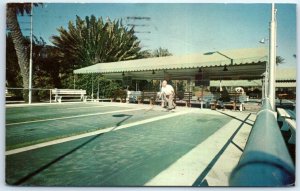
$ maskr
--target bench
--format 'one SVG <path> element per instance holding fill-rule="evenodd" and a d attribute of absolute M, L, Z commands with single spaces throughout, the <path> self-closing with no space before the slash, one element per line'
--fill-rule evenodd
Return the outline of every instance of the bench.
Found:
<path fill-rule="evenodd" d="M 232 101 L 228 102 L 224 102 L 223 105 L 224 103 L 224 108 L 236 110 L 237 106 L 238 106 L 236 102 L 235 101 Z"/>
<path fill-rule="evenodd" d="M 100 102 L 112 102 L 113 100 L 113 98 L 95 98 L 93 99 L 86 99 L 86 101 Z"/>
<path fill-rule="evenodd" d="M 279 121 L 283 121 L 284 118 L 291 118 L 291 115 L 287 112 L 288 111 L 282 108 L 277 108 L 278 118 Z"/>
<path fill-rule="evenodd" d="M 289 127 L 286 121 L 286 119 L 295 119 L 295 114 L 294 116 L 290 114 L 291 113 L 286 110 L 282 108 L 277 108 L 278 118 L 277 118 L 279 122 L 282 122 L 283 123 L 281 129 L 283 131 L 288 131 L 289 129 Z"/>
<path fill-rule="evenodd" d="M 6 92 L 6 98 L 12 97 L 10 93 L 9 93 L 7 89 L 6 88 L 5 94 Z"/>
<path fill-rule="evenodd" d="M 293 111 L 281 108 L 277 108 L 277 113 L 278 115 L 277 120 L 281 122 L 282 122 L 281 130 L 284 131 L 289 131 L 290 129 L 291 135 L 288 141 L 289 144 L 295 144 L 296 142 L 296 115 Z"/>
<path fill-rule="evenodd" d="M 140 91 L 127 91 L 127 98 L 126 98 L 129 103 L 134 103 L 138 102 L 139 98 L 142 96 L 142 92 Z"/>
<path fill-rule="evenodd" d="M 244 109 L 244 105 L 249 99 L 249 97 L 238 92 L 231 92 L 230 94 L 229 92 L 230 99 L 231 101 L 224 102 L 220 101 L 215 101 L 212 103 L 211 104 L 212 109 L 215 109 L 216 107 L 220 107 L 224 109 L 231 109 L 236 110 L 238 107 L 240 111 L 243 111 Z"/>
<path fill-rule="evenodd" d="M 202 104 L 204 103 L 206 108 L 208 108 L 209 105 L 210 107 L 213 103 L 214 99 L 214 95 L 212 94 L 208 94 L 210 95 L 205 95 L 200 99 L 201 103 L 201 108 L 203 108 Z"/>
<path fill-rule="evenodd" d="M 150 105 L 154 105 L 155 101 L 156 101 L 157 93 L 158 92 L 144 92 L 143 90 L 141 100 L 142 102 L 146 101 L 150 101 L 149 102 Z"/>
<path fill-rule="evenodd" d="M 63 97 L 72 98 L 80 98 L 80 100 L 86 102 L 86 98 L 88 98 L 84 95 L 86 95 L 86 90 L 67 89 L 52 89 L 51 92 L 52 96 L 53 94 L 55 98 L 55 102 L 57 102 L 61 103 Z"/>
<path fill-rule="evenodd" d="M 240 95 L 238 101 L 239 99 L 240 104 L 240 108 L 239 106 L 240 111 L 243 111 L 244 110 L 244 106 L 245 102 L 247 102 L 249 100 L 249 96 L 245 95 Z"/>
<path fill-rule="evenodd" d="M 197 100 L 196 96 L 194 100 L 193 99 L 192 92 L 180 92 L 180 91 L 176 93 L 175 92 L 174 101 L 177 105 L 185 105 L 187 107 L 191 107 L 191 103 L 192 101 L 196 102 Z"/>
<path fill-rule="evenodd" d="M 291 132 L 291 135 L 288 141 L 289 144 L 295 144 L 296 142 L 296 121 L 293 119 L 286 118 L 285 120 L 288 125 Z"/>
<path fill-rule="evenodd" d="M 183 102 L 184 100 L 185 102 L 185 106 L 187 107 L 191 107 L 192 92 L 184 92 Z"/>

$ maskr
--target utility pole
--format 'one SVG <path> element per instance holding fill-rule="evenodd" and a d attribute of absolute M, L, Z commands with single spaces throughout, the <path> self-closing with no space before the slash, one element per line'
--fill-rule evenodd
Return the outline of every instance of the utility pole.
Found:
<path fill-rule="evenodd" d="M 33 28 L 32 30 L 33 22 L 33 3 L 31 3 L 31 9 L 30 20 L 31 18 L 30 26 L 31 24 L 30 31 L 30 51 L 29 68 L 29 86 L 28 88 L 29 90 L 28 99 L 29 97 L 28 102 L 30 105 L 32 102 L 32 44 Z"/>
<path fill-rule="evenodd" d="M 138 28 L 135 32 L 136 34 L 140 34 L 141 37 L 145 35 L 142 34 L 151 34 L 151 32 L 148 27 L 150 27 L 150 24 L 146 24 L 142 21 L 150 21 L 151 19 L 151 17 L 132 16 L 131 16 L 127 16 L 126 19 L 126 26 L 133 27 L 134 29 Z M 144 42 L 146 40 L 150 40 L 147 38 L 139 38 Z M 147 47 L 147 45 L 142 45 L 142 47 Z M 140 27 L 144 28 L 142 29 L 142 31 Z"/>
<path fill-rule="evenodd" d="M 274 3 L 272 3 L 272 13 L 270 25 L 270 31 L 269 50 L 269 87 L 268 96 L 270 100 L 270 103 L 274 111 L 275 109 L 275 83 L 276 65 L 276 23 L 276 11 Z"/>

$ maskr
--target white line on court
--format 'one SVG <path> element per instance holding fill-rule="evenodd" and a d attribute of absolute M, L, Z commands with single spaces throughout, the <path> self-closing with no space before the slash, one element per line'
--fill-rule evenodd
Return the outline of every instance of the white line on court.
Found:
<path fill-rule="evenodd" d="M 10 155 L 19 153 L 27 151 L 44 147 L 62 143 L 87 137 L 96 135 L 109 132 L 110 131 L 114 131 L 130 127 L 139 125 L 156 121 L 184 114 L 189 113 L 189 111 L 183 111 L 181 112 L 177 112 L 161 116 L 155 117 L 148 119 L 131 123 L 118 126 L 119 127 L 111 127 L 83 134 L 69 137 L 55 140 L 47 142 L 20 148 L 11 150 L 5 152 L 5 155 Z"/>
<path fill-rule="evenodd" d="M 137 109 L 132 109 L 120 110 L 114 111 L 102 112 L 89 114 L 85 114 L 72 116 L 64 117 L 54 118 L 46 119 L 36 120 L 20 122 L 14 123 L 9 123 L 5 125 L 7 126 L 23 124 L 39 122 L 51 121 L 56 120 L 68 119 L 75 118 L 90 116 L 101 115 L 113 113 L 125 112 L 128 111 L 143 110 L 143 108 L 139 108 Z"/>
<path fill-rule="evenodd" d="M 199 176 L 218 153 L 236 130 L 243 122 L 233 119 L 225 125 L 194 148 L 184 155 L 171 165 L 153 178 L 144 185 L 146 186 L 192 186 Z"/>
<path fill-rule="evenodd" d="M 61 109 L 66 109 L 70 110 L 75 109 L 87 108 L 100 107 L 109 107 L 111 106 L 107 106 L 101 105 L 103 106 L 92 106 L 82 107 L 78 107 L 64 108 L 58 108 Z"/>
<path fill-rule="evenodd" d="M 76 102 L 66 102 L 62 103 L 54 102 L 56 103 L 52 102 L 54 103 L 34 103 L 30 104 L 26 103 L 22 104 L 6 104 L 5 107 L 8 108 L 29 107 L 34 107 L 38 106 L 36 107 L 43 106 L 58 105 L 63 105 L 61 104 L 65 105 L 80 104 L 88 104 L 90 103 Z"/>

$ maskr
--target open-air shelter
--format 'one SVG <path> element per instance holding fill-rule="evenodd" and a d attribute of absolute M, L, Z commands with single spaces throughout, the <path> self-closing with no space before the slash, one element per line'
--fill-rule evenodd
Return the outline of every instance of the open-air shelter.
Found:
<path fill-rule="evenodd" d="M 101 63 L 75 70 L 74 69 L 74 74 L 101 74 L 109 79 L 116 80 L 121 80 L 128 77 L 133 80 L 160 80 L 164 79 L 169 80 L 196 80 L 221 80 L 248 80 L 261 79 L 266 69 L 266 65 L 268 58 L 268 53 L 266 48 L 248 48 L 246 49 L 242 49 L 219 51 L 178 56 L 172 56 L 149 58 L 105 63 Z"/>
<path fill-rule="evenodd" d="M 296 86 L 296 79 L 297 77 L 296 72 L 296 68 L 277 68 L 276 70 L 275 81 L 276 79 L 275 86 L 277 88 L 295 88 Z M 254 80 L 222 80 L 222 85 L 231 87 L 230 86 L 234 87 L 238 86 L 249 87 L 260 87 L 264 84 L 262 84 L 262 80 L 258 79 Z M 211 80 L 210 82 L 210 86 L 219 86 L 219 80 Z"/>

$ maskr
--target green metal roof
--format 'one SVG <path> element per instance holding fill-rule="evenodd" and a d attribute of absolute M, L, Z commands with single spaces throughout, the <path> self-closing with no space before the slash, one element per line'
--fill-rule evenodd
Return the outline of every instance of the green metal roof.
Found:
<path fill-rule="evenodd" d="M 296 81 L 297 75 L 297 68 L 277 68 L 276 73 L 276 81 Z"/>
<path fill-rule="evenodd" d="M 151 58 L 105 63 L 100 63 L 90 66 L 75 70 L 74 73 L 78 74 L 97 73 L 105 75 L 112 79 L 123 78 L 119 74 L 124 72 L 128 75 L 132 76 L 137 79 L 161 79 L 167 73 L 177 79 L 184 78 L 195 75 L 193 73 L 197 72 L 200 67 L 204 68 L 207 72 L 218 74 L 218 71 L 209 70 L 205 68 L 213 68 L 218 67 L 223 69 L 224 65 L 231 67 L 233 73 L 228 72 L 228 76 L 232 76 L 235 73 L 240 74 L 241 72 L 237 70 L 237 66 L 245 65 L 253 65 L 249 72 L 257 75 L 258 76 L 262 74 L 265 69 L 265 63 L 267 60 L 267 50 L 264 48 L 250 48 L 246 49 L 241 49 L 222 51 L 217 51 L 233 59 L 232 65 L 229 59 L 216 52 L 212 54 L 206 55 L 204 53 L 179 56 L 172 56 Z M 152 71 L 155 71 L 155 75 L 152 75 Z M 253 66 L 257 64 L 257 68 Z"/>
<path fill-rule="evenodd" d="M 222 83 L 221 81 L 222 86 L 229 87 L 240 87 L 238 86 L 247 87 L 254 87 L 258 86 L 261 87 L 262 85 L 262 84 L 261 80 L 222 80 Z M 216 80 L 212 80 L 211 82 L 210 80 L 210 86 L 217 87 L 221 86 L 220 85 L 220 81 Z"/>
<path fill-rule="evenodd" d="M 276 76 L 275 78 L 276 80 L 275 87 L 296 87 L 296 80 L 297 76 L 296 75 L 296 68 L 277 68 L 276 72 Z M 262 81 L 260 80 L 222 80 L 222 86 L 226 86 L 231 87 L 229 86 L 236 87 L 240 86 L 245 87 L 249 87 L 262 86 Z M 210 86 L 218 87 L 220 84 L 220 80 L 211 80 L 210 82 Z"/>

